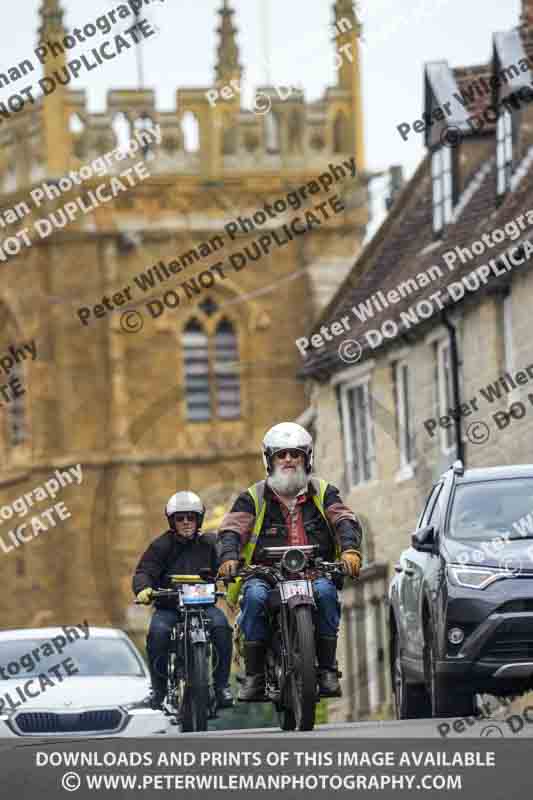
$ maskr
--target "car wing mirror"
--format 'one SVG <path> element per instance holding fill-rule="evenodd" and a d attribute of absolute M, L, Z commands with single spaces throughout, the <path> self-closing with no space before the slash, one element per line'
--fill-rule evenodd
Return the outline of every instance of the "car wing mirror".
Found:
<path fill-rule="evenodd" d="M 419 552 L 423 552 L 434 553 L 436 541 L 435 530 L 433 526 L 426 526 L 413 534 L 411 538 L 412 547 Z"/>

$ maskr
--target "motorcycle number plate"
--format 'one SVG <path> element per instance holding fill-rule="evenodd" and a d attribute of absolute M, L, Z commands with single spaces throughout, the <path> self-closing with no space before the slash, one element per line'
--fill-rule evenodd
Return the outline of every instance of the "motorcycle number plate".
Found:
<path fill-rule="evenodd" d="M 280 584 L 280 591 L 283 600 L 287 600 L 296 595 L 301 595 L 312 596 L 312 590 L 309 581 L 305 580 L 297 580 L 293 581 L 288 581 Z"/>
<path fill-rule="evenodd" d="M 208 583 L 206 584 L 196 584 L 186 585 L 182 586 L 183 598 L 184 605 L 211 604 L 215 602 L 215 583 Z"/>

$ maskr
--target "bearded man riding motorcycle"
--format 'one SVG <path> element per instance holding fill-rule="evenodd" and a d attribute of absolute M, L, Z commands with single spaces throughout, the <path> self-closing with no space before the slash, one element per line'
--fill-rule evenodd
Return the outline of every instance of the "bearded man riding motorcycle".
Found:
<path fill-rule="evenodd" d="M 170 529 L 152 542 L 140 559 L 131 585 L 139 603 L 150 604 L 154 588 L 172 588 L 170 576 L 174 574 L 198 574 L 198 570 L 208 568 L 215 575 L 219 567 L 216 543 L 208 534 L 199 535 L 205 514 L 205 508 L 199 496 L 189 491 L 182 491 L 170 497 L 165 510 Z M 156 609 L 152 617 L 147 639 L 147 648 L 153 692 L 147 702 L 153 709 L 160 709 L 166 693 L 167 679 L 167 665 L 171 631 L 177 620 L 175 601 L 158 597 L 155 601 Z M 228 685 L 232 656 L 232 630 L 222 610 L 214 606 L 207 606 L 205 612 L 211 620 L 211 634 L 217 656 L 214 660 L 213 678 L 218 706 L 222 708 L 233 706 L 233 696 Z"/>
<path fill-rule="evenodd" d="M 313 440 L 307 431 L 296 423 L 284 422 L 271 428 L 264 437 L 262 448 L 267 478 L 240 494 L 229 513 L 223 519 L 218 534 L 220 545 L 221 577 L 235 576 L 241 557 L 247 565 L 265 563 L 263 551 L 264 546 L 318 545 L 320 558 L 332 562 L 339 554 L 349 575 L 356 577 L 359 573 L 361 561 L 360 548 L 362 536 L 361 526 L 353 512 L 343 504 L 336 487 L 311 475 L 313 463 Z M 243 634 L 246 674 L 237 699 L 246 701 L 263 699 L 265 685 L 264 678 L 265 644 L 268 638 L 266 610 L 270 587 L 263 579 L 253 578 L 246 581 L 242 598 L 239 625 Z M 323 575 L 312 581 L 318 609 L 318 635 L 317 650 L 319 687 L 322 696 L 341 696 L 336 658 L 337 636 L 340 619 L 340 607 L 335 584 Z"/>

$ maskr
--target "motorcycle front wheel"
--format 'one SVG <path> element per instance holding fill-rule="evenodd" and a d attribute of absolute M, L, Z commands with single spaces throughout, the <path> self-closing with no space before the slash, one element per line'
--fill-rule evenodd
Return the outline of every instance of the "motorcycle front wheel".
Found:
<path fill-rule="evenodd" d="M 200 642 L 190 646 L 189 673 L 183 701 L 182 716 L 182 732 L 206 731 L 208 727 L 209 707 L 209 684 L 208 651 L 206 642 Z"/>
<path fill-rule="evenodd" d="M 291 709 L 288 715 L 286 711 L 286 722 L 291 723 L 290 712 L 294 717 L 294 727 L 282 728 L 289 730 L 297 729 L 301 731 L 313 730 L 315 720 L 315 710 L 317 699 L 317 679 L 315 661 L 315 636 L 312 612 L 310 606 L 299 606 L 294 609 L 292 616 L 292 626 L 291 646 L 293 665 L 293 671 L 290 679 L 289 692 Z"/>

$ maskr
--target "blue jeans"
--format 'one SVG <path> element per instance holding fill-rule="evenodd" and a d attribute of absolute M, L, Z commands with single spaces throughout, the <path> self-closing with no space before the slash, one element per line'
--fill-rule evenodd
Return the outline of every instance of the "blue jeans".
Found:
<path fill-rule="evenodd" d="M 239 626 L 243 633 L 246 641 L 265 641 L 268 637 L 266 613 L 266 604 L 271 587 L 263 580 L 258 578 L 252 578 L 246 582 L 241 602 L 241 612 L 239 616 Z M 340 621 L 340 607 L 336 588 L 332 581 L 324 577 L 320 577 L 313 581 L 313 586 L 318 609 L 318 621 L 319 635 L 333 637 L 337 635 Z"/>
<path fill-rule="evenodd" d="M 156 609 L 153 614 L 147 638 L 147 650 L 153 689 L 162 693 L 166 690 L 167 678 L 167 664 L 171 630 L 177 621 L 177 611 L 169 609 Z M 210 606 L 204 609 L 212 624 L 211 631 L 211 637 L 213 645 L 213 661 L 214 665 L 213 678 L 216 689 L 222 689 L 228 685 L 232 656 L 232 630 L 223 612 L 215 606 Z"/>

